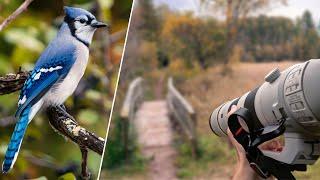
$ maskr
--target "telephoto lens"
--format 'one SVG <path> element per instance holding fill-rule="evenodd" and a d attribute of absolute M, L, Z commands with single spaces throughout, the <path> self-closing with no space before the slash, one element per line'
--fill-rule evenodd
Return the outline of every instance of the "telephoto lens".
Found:
<path fill-rule="evenodd" d="M 256 131 L 269 127 L 276 126 L 282 123 L 285 129 L 284 134 L 285 144 L 282 152 L 271 152 L 263 151 L 263 154 L 276 160 L 288 164 L 313 164 L 318 158 L 320 154 L 320 146 L 319 142 L 320 132 L 320 59 L 313 59 L 308 61 L 294 65 L 281 72 L 277 69 L 273 70 L 265 76 L 265 81 L 259 86 L 240 97 L 224 103 L 215 109 L 212 113 L 209 121 L 212 131 L 217 135 L 222 137 L 227 136 L 228 122 L 228 117 L 227 115 L 230 110 L 232 105 L 236 105 L 237 107 L 247 109 L 250 114 L 250 119 L 246 119 L 246 124 L 239 119 L 239 123 L 246 132 L 250 131 L 247 126 L 249 122 L 252 129 Z"/>

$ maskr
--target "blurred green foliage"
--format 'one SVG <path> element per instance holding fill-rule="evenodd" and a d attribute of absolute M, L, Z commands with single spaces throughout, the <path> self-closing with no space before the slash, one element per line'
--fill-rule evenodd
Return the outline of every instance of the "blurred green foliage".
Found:
<path fill-rule="evenodd" d="M 125 130 L 124 121 L 116 111 L 112 116 L 112 123 L 110 128 L 106 146 L 105 149 L 105 153 L 102 166 L 102 172 L 101 179 L 118 179 L 124 175 L 128 175 L 128 177 L 133 178 L 130 176 L 138 173 L 142 173 L 145 171 L 146 159 L 143 158 L 140 153 L 139 148 L 136 141 L 134 129 L 130 124 L 129 127 L 129 140 L 127 145 L 128 152 L 125 151 L 124 134 Z M 122 98 L 117 95 L 117 101 Z"/>
<path fill-rule="evenodd" d="M 84 87 L 76 90 L 75 95 L 67 100 L 66 105 L 67 109 L 78 121 L 85 128 L 104 138 L 106 133 L 108 117 L 111 107 L 114 89 L 121 55 L 123 50 L 124 38 L 119 39 L 115 43 L 110 45 L 108 52 L 104 50 L 105 43 L 108 42 L 108 35 L 122 30 L 127 28 L 128 21 L 131 9 L 132 0 L 123 0 L 119 1 L 109 0 L 74 0 L 44 1 L 34 0 L 26 11 L 21 14 L 0 33 L 0 75 L 17 72 L 20 67 L 24 70 L 32 70 L 33 65 L 50 40 L 54 38 L 63 19 L 63 6 L 72 6 L 81 7 L 89 10 L 98 17 L 99 20 L 104 21 L 110 24 L 112 28 L 110 32 L 103 30 L 97 31 L 90 49 L 90 62 L 84 77 L 79 86 Z M 59 175 L 56 170 L 57 168 L 66 170 L 68 165 L 75 164 L 79 167 L 75 171 L 60 177 L 60 179 L 72 179 L 79 176 L 81 160 L 81 154 L 79 148 L 73 143 L 56 133 L 49 124 L 44 113 L 38 113 L 29 126 L 26 133 L 17 162 L 11 172 L 7 175 L 0 174 L 0 179 L 39 178 L 57 179 Z M 0 119 L 14 115 L 18 98 L 19 91 L 8 95 L 0 96 Z M 23 0 L 0 0 L 0 23 L 24 2 Z M 14 125 L 4 127 L 0 127 L 0 160 L 2 161 L 8 142 L 13 131 Z M 99 168 L 101 157 L 93 152 L 89 152 L 88 167 L 92 174 L 92 178 L 96 178 Z M 44 161 L 45 166 L 37 164 L 34 158 L 38 160 Z M 104 58 L 108 56 L 112 58 Z"/>
<path fill-rule="evenodd" d="M 138 147 L 135 141 L 135 140 L 136 139 L 131 137 L 135 135 L 132 133 L 130 134 L 130 139 L 131 141 L 128 142 L 128 151 L 126 155 L 125 152 L 125 145 L 123 139 L 124 126 L 123 121 L 120 117 L 119 115 L 114 115 L 112 121 L 113 126 L 110 131 L 111 136 L 108 137 L 108 144 L 106 148 L 106 154 L 104 158 L 103 164 L 103 168 L 114 169 L 114 168 L 118 168 L 126 164 L 130 164 L 130 166 L 139 167 L 139 168 L 143 168 L 143 159 L 138 153 Z"/>

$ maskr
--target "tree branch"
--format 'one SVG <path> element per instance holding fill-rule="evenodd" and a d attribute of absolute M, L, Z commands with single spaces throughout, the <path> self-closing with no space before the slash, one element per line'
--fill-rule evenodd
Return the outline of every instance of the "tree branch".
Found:
<path fill-rule="evenodd" d="M 90 172 L 88 172 L 87 163 L 87 161 L 88 149 L 84 147 L 80 147 L 81 152 L 82 156 L 82 167 L 81 174 L 83 179 L 85 180 L 89 180 L 91 176 Z"/>
<path fill-rule="evenodd" d="M 21 72 L 21 71 L 16 74 L 8 74 L 2 77 L 0 77 L 0 95 L 2 95 L 12 93 L 21 89 L 23 85 L 29 74 L 29 72 Z"/>
<path fill-rule="evenodd" d="M 8 17 L 0 24 L 0 31 L 1 31 L 12 21 L 17 18 L 18 14 L 19 15 L 28 8 L 29 4 L 34 0 L 25 0 L 24 3 L 23 3 Z"/>
<path fill-rule="evenodd" d="M 80 126 L 72 116 L 68 114 L 63 106 L 51 106 L 46 109 L 50 125 L 63 136 L 71 140 L 78 145 L 82 153 L 82 178 L 87 179 L 91 176 L 87 169 L 87 157 L 88 149 L 92 150 L 102 156 L 104 145 L 104 139 L 97 136 L 93 133 Z M 29 72 L 19 72 L 16 74 L 10 74 L 0 77 L 0 95 L 8 94 L 20 90 L 23 86 L 23 85 L 29 74 Z"/>
<path fill-rule="evenodd" d="M 72 116 L 67 113 L 63 108 L 59 106 L 54 106 L 56 107 L 48 107 L 47 109 L 47 113 L 49 120 L 51 126 L 61 134 L 74 142 L 79 145 L 80 149 L 83 148 L 87 148 L 101 155 L 102 155 L 104 144 L 104 139 L 97 136 L 93 133 L 88 131 L 84 128 L 80 126 L 79 125 Z"/>

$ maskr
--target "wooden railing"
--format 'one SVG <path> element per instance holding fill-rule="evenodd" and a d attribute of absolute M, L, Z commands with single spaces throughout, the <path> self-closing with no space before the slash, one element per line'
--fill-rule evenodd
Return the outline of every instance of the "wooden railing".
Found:
<path fill-rule="evenodd" d="M 173 79 L 169 77 L 168 83 L 168 87 L 167 102 L 171 118 L 173 119 L 182 131 L 185 136 L 189 141 L 191 145 L 193 157 L 197 157 L 198 153 L 197 139 L 196 130 L 196 114 L 193 108 L 181 94 L 175 87 L 173 83 Z"/>
<path fill-rule="evenodd" d="M 131 82 L 127 91 L 127 92 L 120 114 L 120 116 L 122 120 L 123 128 L 123 139 L 125 151 L 125 155 L 127 158 L 128 149 L 128 145 L 130 140 L 129 137 L 129 123 L 133 121 L 135 117 L 135 114 L 137 110 L 142 103 L 144 98 L 144 93 L 143 80 L 140 76 Z"/>

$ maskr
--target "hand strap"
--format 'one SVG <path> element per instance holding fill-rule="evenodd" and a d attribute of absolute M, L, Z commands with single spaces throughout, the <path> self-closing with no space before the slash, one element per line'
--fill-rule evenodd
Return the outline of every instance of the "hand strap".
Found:
<path fill-rule="evenodd" d="M 230 130 L 237 142 L 241 144 L 246 152 L 246 156 L 251 166 L 261 177 L 266 178 L 272 175 L 279 179 L 295 179 L 291 172 L 291 171 L 296 170 L 306 170 L 306 165 L 293 165 L 284 163 L 276 160 L 270 157 L 264 155 L 262 151 L 258 147 L 259 145 L 265 142 L 275 138 L 283 134 L 285 130 L 284 120 L 280 121 L 279 125 L 275 126 L 271 126 L 259 129 L 258 130 L 254 129 L 254 122 L 252 122 L 251 114 L 249 110 L 245 108 L 240 108 L 228 117 L 228 125 Z M 242 126 L 239 121 L 239 116 L 244 122 L 248 128 L 249 132 L 246 131 Z"/>

